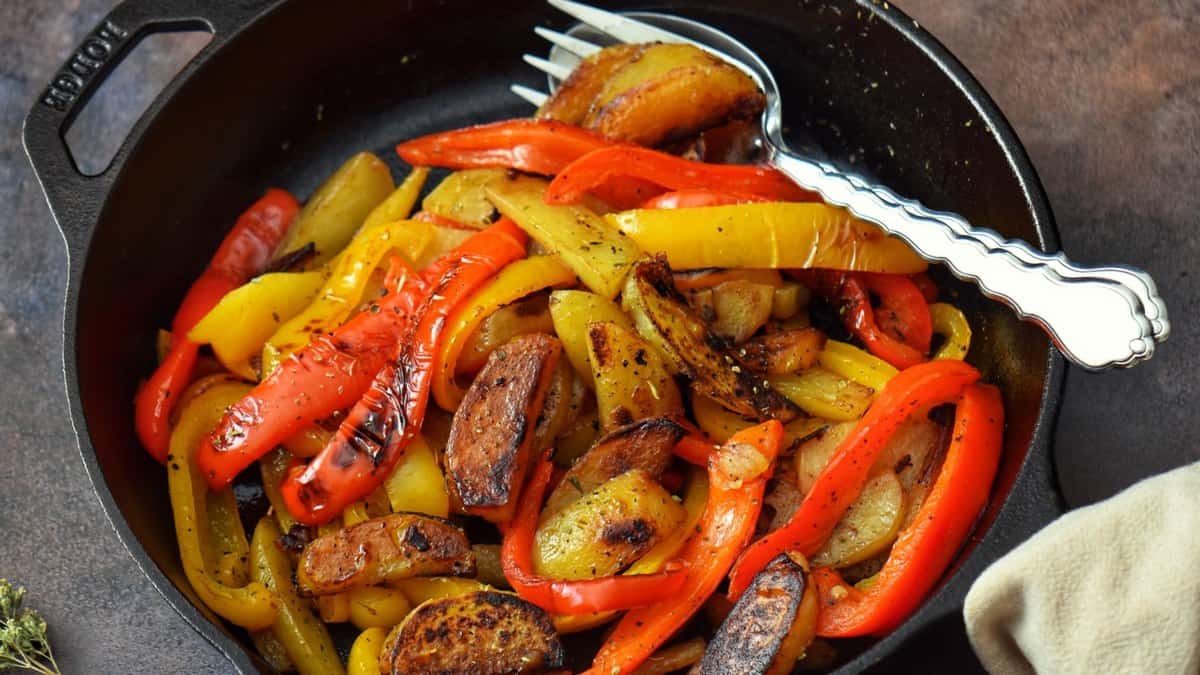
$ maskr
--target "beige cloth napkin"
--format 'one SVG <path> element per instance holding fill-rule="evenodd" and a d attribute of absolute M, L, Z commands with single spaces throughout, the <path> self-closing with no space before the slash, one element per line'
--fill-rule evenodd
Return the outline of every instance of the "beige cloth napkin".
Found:
<path fill-rule="evenodd" d="M 1142 481 L 1107 501 L 1067 513 L 984 571 L 968 593 L 963 611 L 970 641 L 983 664 L 994 675 L 1025 673 L 1102 675 L 1119 673 L 1164 675 L 1200 673 L 1200 462 Z"/>

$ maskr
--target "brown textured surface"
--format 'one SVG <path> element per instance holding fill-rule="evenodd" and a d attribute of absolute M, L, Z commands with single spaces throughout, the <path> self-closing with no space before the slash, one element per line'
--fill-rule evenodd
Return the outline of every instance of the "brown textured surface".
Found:
<path fill-rule="evenodd" d="M 1198 365 L 1196 323 L 1190 315 L 1200 303 L 1200 283 L 1191 267 L 1200 255 L 1200 70 L 1200 6 L 1193 0 L 1096 3 L 1092 0 L 908 0 L 901 4 L 966 63 L 998 102 L 1030 152 L 1056 211 L 1065 249 L 1082 262 L 1123 261 L 1150 269 L 1173 310 L 1175 335 L 1152 362 L 1133 371 L 1096 376 L 1073 372 L 1057 438 L 1062 484 L 1072 504 L 1104 498 L 1138 478 L 1199 458 L 1200 417 L 1193 410 Z M 61 662 L 67 672 L 225 672 L 229 666 L 166 606 L 116 540 L 93 498 L 66 421 L 60 359 L 60 330 L 65 254 L 19 146 L 18 128 L 27 107 L 65 55 L 113 2 L 109 0 L 4 0 L 0 5 L 0 203 L 8 209 L 0 225 L 0 442 L 6 464 L 0 474 L 0 574 L 31 587 L 30 600 L 47 614 Z M 964 672 L 963 646 L 940 642 L 905 655 L 924 672 Z M 102 101 L 100 120 L 147 100 L 142 87 L 129 87 Z M 167 68 L 167 61 L 151 59 L 143 76 Z"/>

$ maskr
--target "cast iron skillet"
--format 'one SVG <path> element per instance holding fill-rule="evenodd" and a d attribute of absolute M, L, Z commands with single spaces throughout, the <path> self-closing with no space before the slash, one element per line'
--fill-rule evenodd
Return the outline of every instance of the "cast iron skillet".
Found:
<path fill-rule="evenodd" d="M 124 2 L 88 37 L 30 111 L 24 129 L 25 146 L 67 245 L 70 260 L 64 320 L 64 367 L 72 420 L 83 458 L 103 507 L 125 545 L 168 602 L 242 672 L 265 668 L 243 635 L 226 627 L 196 600 L 181 571 L 161 467 L 139 448 L 132 429 L 134 387 L 151 370 L 155 329 L 168 325 L 176 305 L 238 213 L 269 185 L 280 185 L 303 197 L 350 153 L 371 148 L 403 171 L 390 146 L 399 140 L 435 130 L 529 114 L 530 109 L 507 92 L 508 83 L 544 84 L 518 57 L 547 49 L 530 30 L 535 24 L 566 28 L 566 20 L 539 0 L 471 2 L 369 0 L 364 2 L 148 0 Z M 779 3 L 774 0 L 615 2 L 617 8 L 675 12 L 725 29 L 756 49 L 779 77 L 796 146 L 872 174 L 901 193 L 965 215 L 978 224 L 1057 250 L 1058 237 L 1043 189 L 1011 128 L 979 85 L 944 48 L 896 8 L 863 0 Z M 864 642 L 839 673 L 897 664 L 902 644 L 921 644 L 939 630 L 961 632 L 960 606 L 967 588 L 983 569 L 1060 512 L 1049 446 L 1065 365 L 1041 333 L 967 287 L 942 279 L 977 329 L 969 359 L 1004 390 L 1008 419 L 1005 457 L 988 511 L 948 578 L 909 621 L 881 641 Z M 80 173 L 61 139 L 79 110 L 124 54 L 147 34 L 179 30 L 210 30 L 214 39 L 167 87 L 139 121 L 106 171 L 91 178 Z"/>

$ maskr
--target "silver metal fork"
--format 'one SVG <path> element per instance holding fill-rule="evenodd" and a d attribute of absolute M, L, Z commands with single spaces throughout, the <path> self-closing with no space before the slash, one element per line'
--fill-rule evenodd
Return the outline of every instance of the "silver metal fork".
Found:
<path fill-rule="evenodd" d="M 555 45 L 546 59 L 526 54 L 524 60 L 549 76 L 550 92 L 580 61 L 608 44 L 658 42 L 693 44 L 740 68 L 757 83 L 767 97 L 761 130 L 766 162 L 801 185 L 905 241 L 925 260 L 944 264 L 956 277 L 976 283 L 984 294 L 1011 307 L 1020 317 L 1041 325 L 1068 359 L 1090 371 L 1133 366 L 1152 357 L 1156 343 L 1166 340 L 1170 332 L 1167 309 L 1148 273 L 1126 266 L 1087 267 L 1071 262 L 1063 253 L 1047 254 L 1020 240 L 1007 240 L 993 230 L 974 227 L 958 214 L 934 211 L 827 163 L 807 158 L 789 151 L 783 138 L 781 97 L 772 72 L 752 50 L 731 36 L 708 25 L 676 16 L 647 12 L 613 13 L 568 0 L 547 0 L 550 4 L 582 22 L 565 34 L 536 26 L 535 32 Z M 549 95 L 522 85 L 512 85 L 512 92 L 535 105 L 541 105 Z"/>

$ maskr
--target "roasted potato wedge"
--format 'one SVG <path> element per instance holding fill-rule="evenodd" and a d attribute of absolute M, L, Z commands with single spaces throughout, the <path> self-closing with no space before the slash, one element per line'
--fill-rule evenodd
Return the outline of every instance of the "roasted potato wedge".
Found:
<path fill-rule="evenodd" d="M 692 377 L 700 391 L 736 413 L 761 420 L 774 418 L 786 422 L 800 415 L 798 408 L 763 379 L 755 375 L 732 347 L 711 331 L 675 288 L 672 275 L 664 257 L 643 260 L 635 264 L 627 281 L 623 298 L 634 316 L 639 333 L 653 345 L 667 351 L 683 372 Z"/>
<path fill-rule="evenodd" d="M 530 334 L 518 337 L 494 351 L 471 385 L 454 417 L 445 453 L 444 464 L 451 500 L 466 512 L 496 522 L 511 520 L 517 497 L 534 451 L 535 427 L 561 355 L 561 344 L 555 337 L 539 334 Z"/>
<path fill-rule="evenodd" d="M 811 300 L 812 291 L 806 287 L 796 282 L 790 281 L 774 289 L 771 314 L 773 319 L 782 320 L 791 318 L 808 306 Z"/>
<path fill-rule="evenodd" d="M 547 205 L 543 200 L 547 182 L 537 177 L 506 175 L 490 182 L 485 188 L 488 198 L 502 213 L 513 221 L 549 252 L 557 254 L 588 288 L 602 296 L 612 299 L 619 292 L 629 267 L 641 254 L 639 248 L 594 212 L 582 205 Z"/>
<path fill-rule="evenodd" d="M 638 420 L 657 417 L 683 418 L 684 413 L 683 402 L 678 386 L 657 351 L 633 332 L 613 322 L 593 322 L 588 327 L 589 359 L 592 367 L 597 402 L 602 428 L 608 430 L 630 424 Z"/>
<path fill-rule="evenodd" d="M 554 93 L 537 112 L 536 117 L 540 119 L 550 119 L 580 126 L 589 115 L 600 93 L 617 72 L 642 53 L 646 46 L 641 44 L 622 44 L 608 47 L 584 59 L 559 86 Z"/>
<path fill-rule="evenodd" d="M 636 561 L 666 535 L 678 528 L 686 516 L 684 509 L 661 484 L 641 469 L 633 469 L 604 483 L 589 492 L 580 491 L 579 498 L 543 522 L 537 529 L 533 550 L 533 565 L 537 574 L 560 579 L 584 579 L 615 574 Z M 578 489 L 574 483 L 564 481 L 569 489 Z"/>
<path fill-rule="evenodd" d="M 904 494 L 897 476 L 890 472 L 882 472 L 867 480 L 857 500 L 849 506 L 823 547 L 812 556 L 812 563 L 820 566 L 845 567 L 870 558 L 887 548 L 895 540 L 905 516 L 905 505 Z"/>
<path fill-rule="evenodd" d="M 775 290 L 772 286 L 744 280 L 733 280 L 716 285 L 712 290 L 715 319 L 711 324 L 712 331 L 736 344 L 744 342 L 766 324 L 771 315 Z"/>
<path fill-rule="evenodd" d="M 600 485 L 633 469 L 639 469 L 656 478 L 669 466 L 675 444 L 686 435 L 686 430 L 671 419 L 657 418 L 644 420 L 613 430 L 601 438 L 573 464 L 548 499 L 543 509 L 541 518 L 543 522 Z"/>
<path fill-rule="evenodd" d="M 456 374 L 469 375 L 478 372 L 482 367 L 493 350 L 520 335 L 532 333 L 554 334 L 554 328 L 548 308 L 548 296 L 544 293 L 539 293 L 501 308 L 490 315 L 481 322 L 478 328 L 466 341 L 456 363 Z"/>
<path fill-rule="evenodd" d="M 495 208 L 485 195 L 484 186 L 504 173 L 503 169 L 468 169 L 453 172 L 440 182 L 422 201 L 422 210 L 468 226 L 482 228 L 492 223 L 498 217 Z"/>
<path fill-rule="evenodd" d="M 690 45 L 676 44 L 656 44 L 647 46 L 609 79 L 597 97 L 585 125 L 611 140 L 653 146 L 689 136 L 732 119 L 751 119 L 762 112 L 766 99 L 751 79 L 736 68 Z"/>
<path fill-rule="evenodd" d="M 802 442 L 795 452 L 794 458 L 798 489 L 805 495 L 810 491 L 816 479 L 841 444 L 856 426 L 856 422 L 845 422 L 828 426 L 815 433 L 806 441 Z"/>
<path fill-rule="evenodd" d="M 535 426 L 534 435 L 534 448 L 538 451 L 552 447 L 555 438 L 566 429 L 576 414 L 582 398 L 582 386 L 566 359 L 560 358 L 556 366 L 544 399 L 543 405 Z"/>
<path fill-rule="evenodd" d="M 463 595 L 424 602 L 388 634 L 380 655 L 379 672 L 393 675 L 424 673 L 487 675 L 501 675 L 557 669 L 563 667 L 565 652 L 546 612 L 510 593 L 491 591 L 479 591 Z"/>
<path fill-rule="evenodd" d="M 764 497 L 763 516 L 760 523 L 770 517 L 766 524 L 766 531 L 772 531 L 785 525 L 799 507 L 805 495 L 799 488 L 795 469 L 787 463 L 777 465 L 774 475 L 769 483 Z"/>
<path fill-rule="evenodd" d="M 810 582 L 804 559 L 795 560 L 785 553 L 776 558 L 759 573 L 734 606 L 709 643 L 702 660 L 693 672 L 702 675 L 742 675 L 746 674 L 783 675 L 788 674 L 815 636 L 819 605 L 815 586 Z"/>
<path fill-rule="evenodd" d="M 436 575 L 469 576 L 475 574 L 475 559 L 465 534 L 459 527 L 447 521 L 414 513 L 398 513 L 362 522 L 317 538 L 308 544 L 301 555 L 297 571 L 297 585 L 304 595 L 327 595 L 358 587 L 368 586 L 406 577 Z"/>
<path fill-rule="evenodd" d="M 775 289 L 781 288 L 784 284 L 782 277 L 778 270 L 772 269 L 731 269 L 709 268 L 693 270 L 676 271 L 673 275 L 676 288 L 682 292 L 705 289 L 712 289 L 717 286 L 732 281 L 743 281 L 751 283 L 768 285 Z"/>
<path fill-rule="evenodd" d="M 771 375 L 781 375 L 798 373 L 813 366 L 817 362 L 826 341 L 825 335 L 814 327 L 778 331 L 749 340 L 739 346 L 738 353 L 755 372 Z"/>

